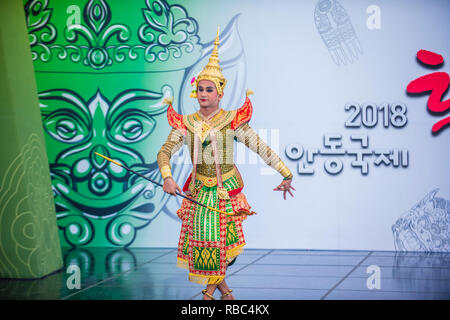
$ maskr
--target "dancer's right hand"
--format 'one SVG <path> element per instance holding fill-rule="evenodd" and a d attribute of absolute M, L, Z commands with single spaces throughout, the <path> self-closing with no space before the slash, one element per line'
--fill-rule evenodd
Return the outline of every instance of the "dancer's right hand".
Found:
<path fill-rule="evenodd" d="M 172 195 L 176 195 L 176 191 L 178 191 L 181 195 L 182 191 L 181 188 L 178 186 L 172 177 L 169 177 L 165 179 L 163 185 L 163 190 L 167 193 L 171 194 Z"/>

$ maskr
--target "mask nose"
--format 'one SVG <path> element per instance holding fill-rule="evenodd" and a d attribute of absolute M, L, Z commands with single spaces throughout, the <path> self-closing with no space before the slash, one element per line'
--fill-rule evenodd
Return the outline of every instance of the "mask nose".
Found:
<path fill-rule="evenodd" d="M 106 170 L 104 170 L 108 164 L 107 160 L 95 154 L 96 152 L 105 156 L 110 157 L 108 150 L 102 145 L 97 145 L 91 150 L 90 159 L 92 164 L 94 168 L 94 172 L 90 179 L 89 184 L 89 188 L 94 194 L 101 195 L 108 193 L 111 188 L 111 182 Z"/>
<path fill-rule="evenodd" d="M 96 152 L 103 155 L 107 157 L 110 157 L 108 150 L 102 145 L 97 145 L 91 150 L 90 159 L 92 164 L 96 169 L 100 170 L 106 167 L 107 165 L 107 160 L 95 154 L 95 152 Z"/>

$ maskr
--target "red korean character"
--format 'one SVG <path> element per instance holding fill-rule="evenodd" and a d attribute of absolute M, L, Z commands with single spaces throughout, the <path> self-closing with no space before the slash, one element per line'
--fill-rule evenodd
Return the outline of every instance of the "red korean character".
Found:
<path fill-rule="evenodd" d="M 407 93 L 422 93 L 431 91 L 427 104 L 429 110 L 438 113 L 442 113 L 449 109 L 450 109 L 450 99 L 443 101 L 441 101 L 443 95 L 449 87 L 450 81 L 449 74 L 444 72 L 436 72 L 420 77 L 410 82 L 407 87 Z M 424 64 L 432 66 L 440 66 L 444 61 L 442 56 L 433 52 L 424 50 L 419 50 L 416 57 Z M 433 124 L 432 131 L 436 133 L 450 123 L 450 117 L 447 117 Z"/>

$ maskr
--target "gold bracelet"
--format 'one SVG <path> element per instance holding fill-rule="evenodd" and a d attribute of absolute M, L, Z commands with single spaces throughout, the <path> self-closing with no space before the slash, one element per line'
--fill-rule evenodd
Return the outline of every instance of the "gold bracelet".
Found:
<path fill-rule="evenodd" d="M 287 178 L 292 177 L 292 174 L 289 168 L 280 160 L 277 164 L 275 168 L 284 178 Z"/>
<path fill-rule="evenodd" d="M 169 165 L 167 165 L 160 168 L 161 175 L 164 180 L 169 177 L 172 177 L 171 169 Z"/>

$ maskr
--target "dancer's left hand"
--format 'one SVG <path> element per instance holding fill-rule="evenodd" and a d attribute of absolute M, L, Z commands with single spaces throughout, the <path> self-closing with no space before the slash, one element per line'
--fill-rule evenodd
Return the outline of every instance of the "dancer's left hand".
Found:
<path fill-rule="evenodd" d="M 290 189 L 295 190 L 295 188 L 291 186 L 292 179 L 290 180 L 283 180 L 280 185 L 275 188 L 274 191 L 283 191 L 283 196 L 285 201 L 286 199 L 286 192 L 290 192 L 289 193 L 293 198 L 294 196 Z"/>

